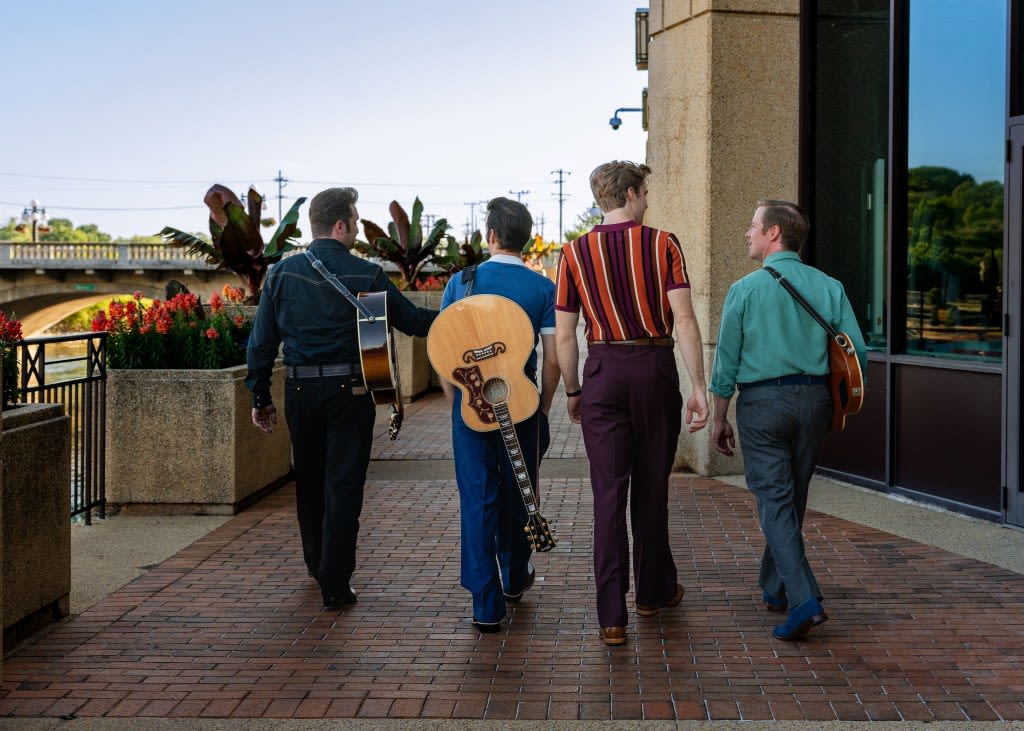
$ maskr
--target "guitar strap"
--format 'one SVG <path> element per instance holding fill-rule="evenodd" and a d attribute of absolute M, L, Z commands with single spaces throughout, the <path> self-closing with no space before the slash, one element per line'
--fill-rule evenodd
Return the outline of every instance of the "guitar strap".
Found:
<path fill-rule="evenodd" d="M 466 287 L 463 298 L 471 295 L 473 286 L 475 280 L 477 265 L 475 264 L 466 267 L 461 270 L 460 283 Z"/>
<path fill-rule="evenodd" d="M 793 286 L 790 282 L 783 277 L 778 271 L 769 266 L 762 267 L 771 274 L 794 298 L 833 339 L 840 333 L 821 316 Z"/>
<path fill-rule="evenodd" d="M 362 302 L 331 272 L 313 255 L 311 251 L 307 249 L 304 253 L 311 263 L 314 269 L 318 272 L 357 309 L 358 312 L 371 323 L 375 322 L 376 318 Z"/>

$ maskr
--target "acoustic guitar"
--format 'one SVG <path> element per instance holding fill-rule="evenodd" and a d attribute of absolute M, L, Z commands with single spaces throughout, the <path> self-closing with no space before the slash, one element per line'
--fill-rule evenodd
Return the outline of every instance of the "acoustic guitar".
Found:
<path fill-rule="evenodd" d="M 477 432 L 500 431 L 528 517 L 524 530 L 534 550 L 540 552 L 550 551 L 557 544 L 548 523 L 541 515 L 514 425 L 532 416 L 539 408 L 539 392 L 523 370 L 534 347 L 534 331 L 528 316 L 519 305 L 506 297 L 481 293 L 460 299 L 444 309 L 433 323 L 427 338 L 428 357 L 440 376 L 458 387 L 462 394 L 461 415 L 465 424 Z"/>
<path fill-rule="evenodd" d="M 404 413 L 392 329 L 387 320 L 387 305 L 386 292 L 360 292 L 357 298 L 370 315 L 365 314 L 357 308 L 357 325 L 361 365 L 365 387 L 377 405 L 390 405 L 392 409 L 389 425 L 389 438 L 395 441 L 402 425 Z"/>

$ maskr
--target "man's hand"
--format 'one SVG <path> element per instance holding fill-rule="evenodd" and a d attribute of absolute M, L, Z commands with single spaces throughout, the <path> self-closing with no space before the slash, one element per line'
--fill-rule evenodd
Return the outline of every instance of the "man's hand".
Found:
<path fill-rule="evenodd" d="M 689 427 L 689 432 L 693 433 L 702 429 L 706 426 L 709 416 L 709 409 L 706 396 L 703 391 L 694 391 L 687 400 L 685 411 L 685 420 Z"/>
<path fill-rule="evenodd" d="M 712 440 L 717 451 L 727 456 L 733 456 L 736 444 L 733 430 L 728 421 L 724 418 L 720 420 L 716 418 L 714 422 L 713 429 Z"/>
<path fill-rule="evenodd" d="M 567 409 L 569 417 L 572 422 L 577 424 L 581 423 L 581 417 L 580 408 L 581 396 L 567 397 Z"/>
<path fill-rule="evenodd" d="M 276 407 L 272 404 L 261 408 L 252 408 L 252 421 L 255 426 L 265 432 L 270 433 L 277 424 L 277 420 Z"/>

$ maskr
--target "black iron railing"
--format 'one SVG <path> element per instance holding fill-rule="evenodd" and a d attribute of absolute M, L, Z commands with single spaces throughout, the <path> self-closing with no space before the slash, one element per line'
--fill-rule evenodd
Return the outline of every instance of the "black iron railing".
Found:
<path fill-rule="evenodd" d="M 82 515 L 86 523 L 91 523 L 92 512 L 97 510 L 100 518 L 105 518 L 105 460 L 106 332 L 28 338 L 19 343 L 20 383 L 20 403 L 61 403 L 71 420 L 71 517 Z"/>

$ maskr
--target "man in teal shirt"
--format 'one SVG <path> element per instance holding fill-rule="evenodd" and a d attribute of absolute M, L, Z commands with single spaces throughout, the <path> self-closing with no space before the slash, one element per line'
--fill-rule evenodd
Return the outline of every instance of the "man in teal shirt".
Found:
<path fill-rule="evenodd" d="M 761 564 L 759 582 L 765 607 L 774 611 L 790 610 L 785 623 L 774 628 L 773 635 L 782 640 L 796 640 L 828 618 L 821 604 L 823 596 L 806 558 L 802 530 L 809 483 L 831 422 L 832 401 L 826 378 L 829 370 L 827 334 L 764 267 L 733 283 L 725 301 L 710 387 L 714 402 L 713 441 L 718 452 L 731 456 L 736 444 L 733 430 L 727 419 L 729 400 L 738 388 L 736 419 L 742 446 L 747 487 L 757 496 L 759 517 L 766 544 Z M 851 337 L 862 367 L 866 371 L 866 349 L 861 330 L 841 283 L 801 261 L 798 253 L 810 226 L 802 210 L 790 201 L 760 200 L 746 235 L 750 257 L 780 272 L 826 320 Z"/>

